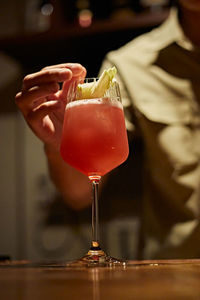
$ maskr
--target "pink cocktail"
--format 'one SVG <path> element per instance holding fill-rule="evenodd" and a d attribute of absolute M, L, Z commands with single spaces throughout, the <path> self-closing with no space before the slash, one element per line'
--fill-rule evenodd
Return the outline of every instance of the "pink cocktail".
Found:
<path fill-rule="evenodd" d="M 89 265 L 102 266 L 120 264 L 125 264 L 120 260 L 116 259 L 109 256 L 101 249 L 99 241 L 98 203 L 98 187 L 101 177 L 113 169 L 121 164 L 127 159 L 129 151 L 127 135 L 125 124 L 123 109 L 120 96 L 119 87 L 117 82 L 112 82 L 102 98 L 94 97 L 91 99 L 79 98 L 82 100 L 75 100 L 73 95 L 77 93 L 72 93 L 71 101 L 67 104 L 64 117 L 63 129 L 61 143 L 60 152 L 63 159 L 67 163 L 87 176 L 91 181 L 93 189 L 92 216 L 92 234 L 91 247 L 86 255 L 72 264 L 79 266 L 83 264 Z M 99 79 L 93 79 L 95 84 Z"/>
<path fill-rule="evenodd" d="M 94 175 L 103 176 L 126 160 L 129 152 L 128 147 L 127 135 L 125 126 L 123 109 L 122 105 L 118 100 L 106 98 L 100 99 L 79 100 L 69 103 L 66 108 L 61 145 L 61 155 L 66 162 L 89 177 Z"/>

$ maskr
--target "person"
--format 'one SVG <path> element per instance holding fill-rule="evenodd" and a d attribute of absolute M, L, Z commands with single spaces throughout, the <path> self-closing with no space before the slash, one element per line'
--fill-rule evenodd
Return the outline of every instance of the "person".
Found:
<path fill-rule="evenodd" d="M 143 140 L 144 150 L 144 175 L 141 224 L 141 234 L 142 240 L 140 254 L 143 259 L 194 258 L 200 257 L 200 246 L 199 242 L 200 230 L 200 128 L 200 111 L 199 107 L 200 95 L 200 33 L 198 29 L 200 25 L 200 2 L 195 0 L 177 0 L 177 8 L 172 9 L 166 21 L 157 28 L 137 38 L 120 48 L 107 54 L 102 64 L 102 69 L 115 65 L 118 71 L 118 79 L 120 83 L 128 131 L 134 133 L 129 137 L 139 134 Z M 35 133 L 44 143 L 45 152 L 48 160 L 50 174 L 56 186 L 68 203 L 75 209 L 82 209 L 90 204 L 90 186 L 87 178 L 63 162 L 59 153 L 59 148 L 65 100 L 70 82 L 76 77 L 83 78 L 86 74 L 85 68 L 79 64 L 63 64 L 44 68 L 40 72 L 28 75 L 24 78 L 22 91 L 16 95 L 16 102 L 24 117 L 29 125 Z M 64 82 L 63 89 L 59 90 L 58 82 Z"/>

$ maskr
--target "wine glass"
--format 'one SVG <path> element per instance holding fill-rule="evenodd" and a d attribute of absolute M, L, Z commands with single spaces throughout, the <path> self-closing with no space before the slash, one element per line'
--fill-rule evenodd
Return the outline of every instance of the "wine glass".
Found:
<path fill-rule="evenodd" d="M 98 98 L 75 100 L 81 98 L 81 95 L 77 95 L 76 83 L 73 83 L 70 87 L 64 118 L 63 128 L 60 151 L 62 157 L 67 163 L 87 176 L 92 184 L 93 190 L 92 215 L 92 237 L 91 246 L 87 254 L 73 263 L 75 265 L 96 265 L 120 265 L 126 263 L 121 260 L 110 257 L 100 248 L 99 232 L 98 197 L 98 188 L 101 177 L 122 163 L 127 159 L 129 151 L 126 127 L 124 118 L 123 107 L 121 101 L 119 84 L 115 81 L 106 91 L 103 97 Z M 87 79 L 86 77 L 85 82 L 97 81 L 98 78 Z"/>

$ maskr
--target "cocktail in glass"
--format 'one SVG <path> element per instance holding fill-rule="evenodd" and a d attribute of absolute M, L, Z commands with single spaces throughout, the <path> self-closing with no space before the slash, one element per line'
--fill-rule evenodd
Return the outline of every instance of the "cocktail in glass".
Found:
<path fill-rule="evenodd" d="M 124 264 L 121 260 L 115 259 L 107 255 L 101 248 L 99 242 L 98 202 L 98 187 L 101 177 L 124 162 L 127 159 L 129 151 L 127 134 L 118 83 L 116 81 L 106 92 L 104 96 L 99 98 L 85 99 L 78 100 L 74 99 L 67 104 L 65 112 L 62 137 L 60 151 L 64 161 L 87 176 L 91 182 L 93 187 L 92 220 L 92 237 L 91 248 L 85 256 L 75 262 L 75 264 L 90 264 L 99 265 Z"/>

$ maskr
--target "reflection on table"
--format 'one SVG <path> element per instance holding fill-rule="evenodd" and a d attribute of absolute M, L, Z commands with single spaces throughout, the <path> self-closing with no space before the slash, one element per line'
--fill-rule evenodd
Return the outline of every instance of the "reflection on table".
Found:
<path fill-rule="evenodd" d="M 109 267 L 90 267 L 76 268 L 66 267 L 66 263 L 34 263 L 26 261 L 13 261 L 1 262 L 0 267 L 0 299 L 4 299 L 8 300 L 15 299 L 25 300 L 56 299 L 62 300 L 63 299 L 85 299 L 89 300 L 112 299 L 171 299 L 200 299 L 200 287 L 199 283 L 200 273 L 200 259 L 192 260 L 176 260 L 128 261 L 127 266 L 111 268 Z"/>

